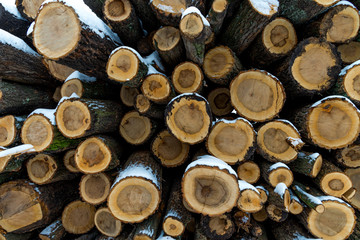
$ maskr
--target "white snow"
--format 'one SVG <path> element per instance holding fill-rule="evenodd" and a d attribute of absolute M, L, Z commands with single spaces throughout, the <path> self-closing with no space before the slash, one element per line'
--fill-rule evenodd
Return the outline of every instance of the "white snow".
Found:
<path fill-rule="evenodd" d="M 16 17 L 16 18 L 27 21 L 27 20 L 22 17 L 16 6 L 15 1 L 16 0 L 0 0 L 0 3 L 5 9 L 7 11 Z"/>
<path fill-rule="evenodd" d="M 60 223 L 61 223 L 60 220 L 57 220 L 57 221 L 53 223 L 44 229 L 42 230 L 40 234 L 45 235 L 49 235 L 55 230 L 58 228 Z"/>
<path fill-rule="evenodd" d="M 265 187 L 261 186 L 256 186 L 257 189 L 259 189 L 263 190 L 266 194 L 267 195 L 269 195 L 269 193 L 267 189 Z"/>
<path fill-rule="evenodd" d="M 294 185 L 295 189 L 300 192 L 304 195 L 312 202 L 315 204 L 320 205 L 322 205 L 322 202 L 319 197 L 316 197 L 308 193 L 298 186 L 296 185 Z"/>
<path fill-rule="evenodd" d="M 285 119 L 277 119 L 273 121 L 283 122 L 289 125 L 298 132 L 299 132 L 297 128 L 293 125 L 294 124 L 289 121 Z"/>
<path fill-rule="evenodd" d="M 293 147 L 297 149 L 302 147 L 304 144 L 304 142 L 299 138 L 297 138 L 287 137 L 287 141 L 289 141 Z"/>
<path fill-rule="evenodd" d="M 27 31 L 27 35 L 26 33 L 27 37 L 30 37 L 32 35 L 35 23 L 35 21 L 33 21 L 30 25 Z"/>
<path fill-rule="evenodd" d="M 111 53 L 109 57 L 111 57 L 113 54 L 122 49 L 126 49 L 134 53 L 138 57 L 140 61 L 145 62 L 145 61 L 139 53 L 134 49 L 130 47 L 126 46 L 121 46 L 116 48 L 111 52 Z"/>
<path fill-rule="evenodd" d="M 274 190 L 274 192 L 281 196 L 282 199 L 284 195 L 287 189 L 288 189 L 285 183 L 281 182 L 277 184 Z"/>
<path fill-rule="evenodd" d="M 0 29 L 0 41 L 1 43 L 9 45 L 17 49 L 32 55 L 40 57 L 41 56 L 32 49 L 21 39 L 15 36 L 4 30 Z"/>
<path fill-rule="evenodd" d="M 194 96 L 198 97 L 202 99 L 208 103 L 206 99 L 204 97 L 197 93 L 185 93 L 181 94 L 173 98 L 172 99 L 168 104 L 170 104 L 176 100 L 183 97 L 188 96 Z"/>
<path fill-rule="evenodd" d="M 110 27 L 105 24 L 83 1 L 84 0 L 45 0 L 42 4 L 39 10 L 40 11 L 43 7 L 46 4 L 52 2 L 62 2 L 69 6 L 73 8 L 78 16 L 80 21 L 84 24 L 85 28 L 86 28 L 94 32 L 103 38 L 107 37 L 113 41 L 113 42 L 118 44 L 122 44 L 121 40 L 120 39 L 117 34 L 114 33 L 110 28 Z"/>
<path fill-rule="evenodd" d="M 173 217 L 179 219 L 181 219 L 181 217 L 177 212 L 172 209 L 173 210 L 168 211 L 164 218 L 165 219 L 169 217 Z"/>
<path fill-rule="evenodd" d="M 347 72 L 349 70 L 356 66 L 360 65 L 360 60 L 358 60 L 352 63 L 353 64 L 348 65 L 342 69 L 339 75 L 340 76 L 344 76 Z"/>
<path fill-rule="evenodd" d="M 138 163 L 130 165 L 122 171 L 120 171 L 120 173 L 116 179 L 113 184 L 113 186 L 121 180 L 130 177 L 141 177 L 149 180 L 159 188 L 160 188 L 160 183 L 157 179 L 155 174 L 151 168 L 142 164 Z"/>
<path fill-rule="evenodd" d="M 154 232 L 154 230 L 150 228 L 150 225 L 149 227 L 148 225 L 146 229 L 141 229 L 139 232 L 140 236 L 141 234 L 151 237 L 149 236 L 153 236 Z"/>
<path fill-rule="evenodd" d="M 247 190 L 247 189 L 252 190 L 259 194 L 260 194 L 258 190 L 254 186 L 243 180 L 238 180 L 238 183 L 240 191 Z"/>
<path fill-rule="evenodd" d="M 341 199 L 333 196 L 328 196 L 328 195 L 326 196 L 318 196 L 317 198 L 321 201 L 335 201 L 341 203 L 343 203 L 349 206 L 350 207 L 351 207 L 350 204 L 349 204 Z"/>
<path fill-rule="evenodd" d="M 311 238 L 305 237 L 300 233 L 297 232 L 292 235 L 294 237 L 293 240 L 320 240 L 322 239 L 316 238 Z"/>
<path fill-rule="evenodd" d="M 347 5 L 352 7 L 356 9 L 356 8 L 351 2 L 347 1 L 341 1 L 337 2 L 334 6 L 333 4 L 332 8 L 336 6 L 343 5 Z"/>
<path fill-rule="evenodd" d="M 278 168 L 286 168 L 290 170 L 290 169 L 286 164 L 279 162 L 277 163 L 276 163 L 270 166 L 269 171 L 271 171 Z"/>
<path fill-rule="evenodd" d="M 187 167 L 185 171 L 186 172 L 191 168 L 198 166 L 209 166 L 216 167 L 221 170 L 225 169 L 226 170 L 231 174 L 238 178 L 237 173 L 232 169 L 230 165 L 229 165 L 225 162 L 217 158 L 210 155 L 205 155 L 197 157 L 197 160 L 190 163 Z"/>
<path fill-rule="evenodd" d="M 144 62 L 148 65 L 156 64 L 162 71 L 165 71 L 165 69 L 161 61 L 161 59 L 158 52 L 156 51 L 154 51 L 154 52 L 144 58 Z"/>
<path fill-rule="evenodd" d="M 266 15 L 271 15 L 275 14 L 278 10 L 279 5 L 279 1 L 277 0 L 250 0 L 251 5 L 260 13 Z"/>
<path fill-rule="evenodd" d="M 80 98 L 76 93 L 72 93 L 71 96 L 67 97 L 67 96 L 62 97 L 59 101 L 55 110 L 56 110 L 59 105 L 64 101 L 68 99 L 75 98 Z"/>
<path fill-rule="evenodd" d="M 312 108 L 316 107 L 321 104 L 328 100 L 338 100 L 338 99 L 347 101 L 349 103 L 355 107 L 357 109 L 355 105 L 347 98 L 343 96 L 339 95 L 333 95 L 326 97 L 314 103 L 311 107 Z"/>
<path fill-rule="evenodd" d="M 159 72 L 156 68 L 151 65 L 147 65 L 148 67 L 148 71 L 146 76 L 153 74 L 161 74 L 165 76 L 163 73 Z"/>
<path fill-rule="evenodd" d="M 181 13 L 185 12 L 184 11 L 184 9 L 182 8 L 179 9 L 179 11 L 175 11 L 172 6 L 160 4 L 156 5 L 157 8 L 163 11 L 171 13 L 175 13 L 176 14 L 180 12 Z"/>
<path fill-rule="evenodd" d="M 200 16 L 204 25 L 209 26 L 210 26 L 210 25 L 208 21 L 201 13 L 198 8 L 197 8 L 193 6 L 189 7 L 182 13 L 181 19 L 182 19 L 187 15 L 193 13 L 194 13 Z"/>
<path fill-rule="evenodd" d="M 237 118 L 232 120 L 222 119 L 224 118 L 220 119 L 217 119 L 216 122 L 223 122 L 227 124 L 233 124 L 237 122 L 238 121 L 242 121 L 248 124 L 253 128 L 253 126 L 247 119 L 240 117 Z"/>
<path fill-rule="evenodd" d="M 165 234 L 163 230 L 161 230 L 161 232 L 157 239 L 155 240 L 175 240 L 175 239 L 169 236 L 165 236 Z"/>
<path fill-rule="evenodd" d="M 48 119 L 50 119 L 48 120 L 52 123 L 51 124 L 55 126 L 56 125 L 55 116 L 56 109 L 44 109 L 41 108 L 37 109 L 30 113 L 28 117 L 29 117 L 35 114 L 39 114 L 42 115 Z"/>
<path fill-rule="evenodd" d="M 314 161 L 318 158 L 320 154 L 318 153 L 313 153 L 309 155 L 304 154 L 306 153 L 300 152 L 298 154 L 298 159 L 299 157 L 302 158 L 308 158 L 309 160 L 309 162 L 313 162 Z"/>
<path fill-rule="evenodd" d="M 289 189 L 290 194 L 291 198 L 292 199 L 293 199 L 297 202 L 301 204 L 302 204 L 302 203 L 298 197 Z"/>
<path fill-rule="evenodd" d="M 16 146 L 8 149 L 4 148 L 1 149 L 7 149 L 0 152 L 0 158 L 8 156 L 12 156 L 13 155 L 25 153 L 32 152 L 36 152 L 33 145 L 29 144 L 21 144 L 23 145 Z"/>
<path fill-rule="evenodd" d="M 65 82 L 72 79 L 78 79 L 83 82 L 95 82 L 96 80 L 96 78 L 95 77 L 91 77 L 81 73 L 79 71 L 75 71 L 69 75 L 66 79 Z"/>

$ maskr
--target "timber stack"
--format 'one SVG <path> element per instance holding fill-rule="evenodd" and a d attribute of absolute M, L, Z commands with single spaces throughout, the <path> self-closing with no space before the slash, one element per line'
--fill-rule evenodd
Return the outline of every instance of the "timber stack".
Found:
<path fill-rule="evenodd" d="M 11 240 L 81 240 L 152 240 L 159 239 L 232 240 L 360 239 L 360 0 L 317 0 L 26 0 L 0 0 L 0 239 Z"/>

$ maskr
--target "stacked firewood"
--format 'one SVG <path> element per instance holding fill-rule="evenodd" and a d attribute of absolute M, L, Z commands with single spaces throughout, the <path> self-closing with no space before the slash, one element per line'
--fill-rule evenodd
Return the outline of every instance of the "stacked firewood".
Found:
<path fill-rule="evenodd" d="M 39 239 L 118 239 L 194 239 L 198 240 L 255 239 L 360 239 L 360 148 L 360 15 L 360 1 L 314 0 L 51 0 L 0 0 L 0 239 L 17 240 Z"/>

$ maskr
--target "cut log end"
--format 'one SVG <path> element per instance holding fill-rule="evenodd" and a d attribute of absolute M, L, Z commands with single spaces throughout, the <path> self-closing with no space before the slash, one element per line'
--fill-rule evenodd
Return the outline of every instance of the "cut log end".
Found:
<path fill-rule="evenodd" d="M 168 217 L 164 220 L 163 225 L 163 229 L 166 234 L 173 237 L 177 237 L 183 234 L 185 230 L 185 227 L 183 223 L 177 219 L 176 218 Z"/>
<path fill-rule="evenodd" d="M 337 47 L 338 52 L 340 53 L 341 59 L 344 64 L 350 64 L 360 59 L 360 42 L 352 41 L 350 43 L 342 44 Z"/>
<path fill-rule="evenodd" d="M 255 213 L 252 213 L 252 217 L 258 222 L 264 222 L 268 217 L 268 215 L 265 207 L 264 206 L 261 210 Z"/>
<path fill-rule="evenodd" d="M 301 204 L 302 203 L 294 200 L 291 200 L 289 207 L 289 212 L 292 214 L 297 215 L 301 213 L 304 209 L 303 205 Z"/>
<path fill-rule="evenodd" d="M 241 193 L 237 204 L 238 208 L 245 212 L 252 213 L 260 211 L 263 207 L 261 198 L 260 194 L 250 189 L 246 189 L 248 190 L 241 191 Z"/>
<path fill-rule="evenodd" d="M 94 226 L 94 218 L 96 210 L 96 209 L 93 205 L 80 201 L 74 201 L 66 206 L 62 214 L 62 222 L 63 226 L 67 232 L 75 234 L 83 234 L 91 230 Z"/>
<path fill-rule="evenodd" d="M 198 37 L 202 32 L 204 28 L 205 27 L 201 17 L 196 13 L 190 13 L 186 15 L 181 19 L 179 26 L 180 31 L 187 37 L 191 39 Z"/>
<path fill-rule="evenodd" d="M 269 18 L 274 15 L 278 12 L 279 2 L 277 1 L 263 1 L 259 2 L 258 0 L 250 0 L 249 2 L 253 9 L 258 13 Z"/>
<path fill-rule="evenodd" d="M 152 142 L 151 149 L 154 155 L 160 160 L 162 165 L 166 167 L 175 167 L 180 165 L 185 162 L 188 156 L 190 147 L 189 145 L 180 141 L 173 136 L 166 130 L 160 132 Z"/>
<path fill-rule="evenodd" d="M 322 6 L 326 7 L 330 6 L 339 1 L 340 0 L 315 0 L 316 3 Z"/>
<path fill-rule="evenodd" d="M 227 9 L 228 5 L 228 1 L 226 0 L 214 0 L 211 6 L 212 6 L 213 11 L 215 11 L 217 13 L 221 13 L 225 11 Z"/>
<path fill-rule="evenodd" d="M 149 99 L 144 95 L 143 94 L 139 94 L 135 97 L 135 101 L 134 106 L 137 111 L 142 114 L 147 112 L 150 108 L 151 107 L 151 103 Z"/>
<path fill-rule="evenodd" d="M 220 121 L 215 124 L 211 130 L 206 142 L 206 146 L 209 152 L 216 157 L 217 157 L 230 164 L 234 164 L 245 160 L 250 157 L 253 153 L 256 139 L 256 134 L 251 124 L 247 121 L 241 118 L 235 120 L 230 122 L 224 121 Z"/>
<path fill-rule="evenodd" d="M 80 137 L 85 134 L 86 130 L 90 129 L 91 119 L 90 112 L 88 108 L 85 104 L 80 101 L 76 100 L 64 100 L 58 107 L 56 113 L 56 119 L 57 125 L 59 129 L 63 135 L 69 138 L 76 138 Z"/>
<path fill-rule="evenodd" d="M 241 164 L 240 164 L 237 170 L 237 173 L 239 177 L 239 179 L 243 180 L 251 184 L 253 184 L 257 182 L 259 180 L 260 176 L 260 170 L 259 165 L 252 161 L 247 161 Z"/>
<path fill-rule="evenodd" d="M 228 88 L 216 88 L 210 92 L 207 99 L 210 105 L 213 114 L 217 116 L 224 116 L 230 113 L 233 109 L 231 102 L 230 92 Z"/>
<path fill-rule="evenodd" d="M 133 79 L 137 74 L 141 63 L 137 55 L 132 51 L 126 48 L 121 48 L 114 53 L 110 56 L 107 65 L 106 70 L 109 78 L 118 82 L 123 83 L 124 83 Z"/>
<path fill-rule="evenodd" d="M 224 214 L 224 215 L 217 216 L 213 217 L 208 217 L 206 216 L 201 218 L 201 221 L 202 229 L 206 236 L 210 239 L 229 239 L 234 234 L 236 226 L 235 225 L 230 216 Z"/>
<path fill-rule="evenodd" d="M 5 147 L 11 145 L 14 141 L 16 137 L 16 132 L 17 132 L 15 124 L 15 117 L 12 115 L 6 115 L 8 116 L 1 117 L 0 120 L 0 146 Z M 1 100 L 1 96 L 0 98 Z"/>
<path fill-rule="evenodd" d="M 332 196 L 340 197 L 353 186 L 350 178 L 348 176 L 341 172 L 333 172 L 325 175 L 321 180 L 320 186 L 323 191 L 327 194 L 331 195 Z"/>
<path fill-rule="evenodd" d="M 199 91 L 202 87 L 203 83 L 203 79 L 204 77 L 201 69 L 197 64 L 190 62 L 183 62 L 175 67 L 173 72 L 172 75 L 172 82 L 174 86 L 176 92 L 181 93 L 179 94 L 186 93 L 190 93 Z"/>
<path fill-rule="evenodd" d="M 307 126 L 309 130 L 308 135 L 315 144 L 326 149 L 335 149 L 345 147 L 354 142 L 358 135 L 360 130 L 360 124 L 359 114 L 355 106 L 349 102 L 341 98 L 331 98 L 321 102 L 321 103 L 312 107 L 309 112 Z"/>
<path fill-rule="evenodd" d="M 282 167 L 280 167 L 270 172 L 269 177 L 269 183 L 272 187 L 276 187 L 277 184 L 283 182 L 288 188 L 292 183 L 294 178 L 292 172 L 288 168 Z"/>
<path fill-rule="evenodd" d="M 348 70 L 344 76 L 341 76 L 343 81 L 342 83 L 342 87 L 346 94 L 353 100 L 360 101 L 360 67 L 359 65 L 355 65 L 355 66 Z"/>
<path fill-rule="evenodd" d="M 264 71 L 256 70 L 243 71 L 231 82 L 230 89 L 231 100 L 232 104 L 239 114 L 250 120 L 261 122 L 272 119 L 279 113 L 283 106 L 285 101 L 285 92 L 282 85 L 278 79 Z"/>
<path fill-rule="evenodd" d="M 343 165 L 350 168 L 356 168 L 360 166 L 360 145 L 355 144 L 357 145 L 352 145 L 343 149 L 339 150 L 339 151 L 337 155 L 337 160 Z"/>
<path fill-rule="evenodd" d="M 179 41 L 181 41 L 181 36 L 179 30 L 173 27 L 169 26 L 165 26 L 157 31 L 156 32 L 153 37 L 153 45 L 161 51 L 169 51 L 173 49 L 174 47 L 178 45 Z"/>
<path fill-rule="evenodd" d="M 314 178 L 317 176 L 321 169 L 323 160 L 321 155 L 319 153 L 319 155 L 315 160 L 315 164 L 314 162 L 313 167 L 311 171 L 310 176 Z"/>
<path fill-rule="evenodd" d="M 60 94 L 61 92 L 61 97 L 69 97 L 74 93 L 78 95 L 80 97 L 82 97 L 84 89 L 83 90 L 83 85 L 79 79 L 72 79 L 70 80 L 65 82 L 61 87 Z"/>
<path fill-rule="evenodd" d="M 297 43 L 297 37 L 295 29 L 290 21 L 284 18 L 277 18 L 269 23 L 264 29 L 262 35 L 262 40 L 265 47 L 270 53 L 274 54 L 285 55 L 291 51 L 295 47 Z"/>
<path fill-rule="evenodd" d="M 139 90 L 136 88 L 126 86 L 122 86 L 120 92 L 120 97 L 121 99 L 123 104 L 128 107 L 133 107 L 134 103 L 134 100 L 137 95 L 139 95 Z"/>
<path fill-rule="evenodd" d="M 122 223 L 112 215 L 108 208 L 104 207 L 97 210 L 95 214 L 94 220 L 96 228 L 103 234 L 110 237 L 117 237 L 120 233 L 122 229 Z"/>
<path fill-rule="evenodd" d="M 203 166 L 191 169 L 185 172 L 182 183 L 182 190 L 184 199 L 187 203 L 195 212 L 210 216 L 217 216 L 231 210 L 236 204 L 239 195 L 238 184 L 234 176 L 217 169 Z"/>
<path fill-rule="evenodd" d="M 103 173 L 98 173 L 100 174 L 92 174 L 84 175 L 81 180 L 80 183 L 80 194 L 83 200 L 91 204 L 96 205 L 100 204 L 106 201 L 110 191 L 111 182 L 107 175 Z"/>
<path fill-rule="evenodd" d="M 157 209 L 160 202 L 160 193 L 157 187 L 151 182 L 143 178 L 137 177 L 129 177 L 131 178 L 126 178 L 117 183 L 112 189 L 110 194 L 108 198 L 108 204 L 109 208 L 114 216 L 119 219 L 123 222 L 130 222 L 132 223 L 141 222 L 154 212 Z"/>
<path fill-rule="evenodd" d="M 272 204 L 269 204 L 266 208 L 266 210 L 268 217 L 272 220 L 276 222 L 282 222 L 286 220 L 288 216 L 288 212 L 283 210 L 276 206 Z"/>
<path fill-rule="evenodd" d="M 141 88 L 142 93 L 150 100 L 157 103 L 167 103 L 171 94 L 171 88 L 170 83 L 166 76 L 162 74 L 149 74 L 143 81 Z"/>
<path fill-rule="evenodd" d="M 69 75 L 75 71 L 75 70 L 69 67 L 58 63 L 49 59 L 43 59 L 43 62 L 49 71 L 49 72 L 53 77 L 62 82 L 66 80 Z"/>
<path fill-rule="evenodd" d="M 136 111 L 132 111 L 125 114 L 125 115 L 121 121 L 120 126 L 120 133 L 123 138 L 129 143 L 134 145 L 138 145 L 143 143 L 148 140 L 151 135 L 153 126 L 149 118 L 142 116 L 137 112 Z"/>
<path fill-rule="evenodd" d="M 105 17 L 110 20 L 116 22 L 124 21 L 125 19 L 129 18 L 131 11 L 132 8 L 130 2 L 127 0 L 106 0 L 104 4 L 103 10 L 104 14 Z"/>
<path fill-rule="evenodd" d="M 56 162 L 54 158 L 52 156 L 45 154 L 39 154 L 32 158 L 27 162 L 26 166 L 28 175 L 30 180 L 35 183 L 38 184 L 46 184 L 54 175 L 58 167 Z"/>
<path fill-rule="evenodd" d="M 34 20 L 36 17 L 39 9 L 41 5 L 44 1 L 45 0 L 25 0 L 21 1 L 21 8 L 23 8 L 23 13 L 30 19 Z M 17 3 L 16 3 L 17 5 L 19 4 Z"/>
<path fill-rule="evenodd" d="M 48 118 L 47 118 L 41 114 L 33 114 L 25 120 L 21 130 L 21 139 L 24 144 L 29 144 L 33 145 L 36 151 L 42 151 L 49 147 L 52 142 L 54 134 L 52 125 Z"/>
<path fill-rule="evenodd" d="M 63 158 L 64 166 L 71 172 L 75 173 L 79 172 L 79 170 L 76 164 L 75 160 L 75 156 L 76 150 L 70 150 L 66 152 Z"/>
<path fill-rule="evenodd" d="M 353 169 L 347 169 L 344 171 L 347 176 L 351 179 L 353 186 L 357 191 L 355 193 L 354 197 L 351 198 L 348 202 L 357 209 L 359 210 L 360 208 L 360 192 L 359 194 L 360 186 L 360 168 L 357 168 Z"/>
<path fill-rule="evenodd" d="M 77 15 L 73 9 L 59 2 L 52 2 L 44 5 L 37 16 L 33 33 L 33 41 L 36 48 L 43 56 L 49 59 L 56 60 L 69 54 L 75 49 L 80 38 L 81 26 Z"/>

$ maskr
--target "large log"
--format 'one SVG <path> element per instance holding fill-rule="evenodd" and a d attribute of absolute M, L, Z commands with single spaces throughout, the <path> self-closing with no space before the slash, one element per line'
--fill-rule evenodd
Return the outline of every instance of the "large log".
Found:
<path fill-rule="evenodd" d="M 105 68 L 108 57 L 113 49 L 120 43 L 120 39 L 110 29 L 83 1 L 61 1 L 53 0 L 42 4 L 41 8 L 36 18 L 33 33 L 33 39 L 34 45 L 39 53 L 40 53 L 46 58 L 53 60 L 57 60 L 57 62 L 71 67 L 85 74 L 92 76 L 105 76 Z M 90 56 L 96 56 L 95 59 Z"/>

